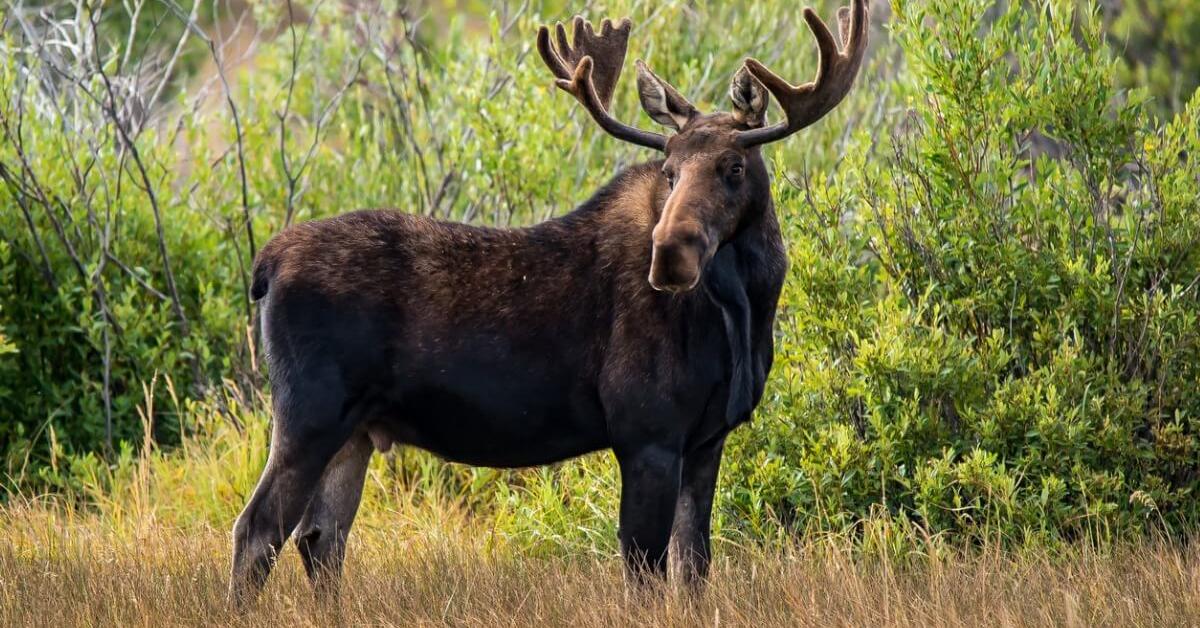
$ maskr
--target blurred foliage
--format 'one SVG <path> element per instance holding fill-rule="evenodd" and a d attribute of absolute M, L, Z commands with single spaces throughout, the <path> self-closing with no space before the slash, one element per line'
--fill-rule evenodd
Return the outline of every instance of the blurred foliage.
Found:
<path fill-rule="evenodd" d="M 1146 87 L 1162 111 L 1169 113 L 1179 113 L 1200 84 L 1200 49 L 1195 44 L 1200 38 L 1200 3 L 1195 0 L 1110 0 L 1103 4 L 1103 18 L 1107 24 L 1108 42 L 1122 62 L 1117 72 L 1123 87 Z"/>
<path fill-rule="evenodd" d="M 918 539 L 1051 543 L 1083 537 L 1106 540 L 1158 529 L 1181 534 L 1200 517 L 1198 255 L 1200 180 L 1200 99 L 1186 73 L 1172 75 L 1170 48 L 1132 62 L 1104 44 L 1106 35 L 1149 27 L 1130 13 L 1058 0 L 1020 5 L 977 0 L 901 1 L 875 7 L 871 58 L 850 98 L 826 119 L 789 141 L 766 148 L 792 265 L 777 325 L 777 362 L 754 422 L 734 433 L 726 452 L 715 524 L 723 537 L 763 542 L 798 533 L 850 534 L 872 552 L 902 552 Z M 228 525 L 265 460 L 266 423 L 246 279 L 251 253 L 288 222 L 379 206 L 486 224 L 527 224 L 567 211 L 619 169 L 652 154 L 610 140 L 550 80 L 532 48 L 533 30 L 569 11 L 508 4 L 485 20 L 390 5 L 353 11 L 327 2 L 314 8 L 311 21 L 262 31 L 253 54 L 224 54 L 236 122 L 211 59 L 188 80 L 174 82 L 166 105 L 145 120 L 117 105 L 125 85 L 140 85 L 115 63 L 128 37 L 101 38 L 100 63 L 28 39 L 9 23 L 0 62 L 0 175 L 0 446 L 10 491 L 63 491 L 118 514 L 127 500 L 156 500 L 162 519 L 185 525 Z M 365 509 L 392 513 L 413 499 L 444 499 L 495 519 L 498 531 L 533 549 L 612 549 L 617 482 L 608 454 L 525 472 L 467 469 L 407 449 L 376 462 Z M 790 1 L 748 4 L 621 1 L 593 5 L 589 17 L 630 15 L 635 23 L 629 58 L 644 58 L 703 109 L 724 108 L 726 83 L 748 53 L 797 82 L 816 71 L 813 41 Z M 1163 41 L 1190 41 L 1186 2 L 1163 3 Z M 616 116 L 648 126 L 627 75 L 614 103 Z M 278 24 L 277 6 L 256 5 L 257 24 Z M 55 58 L 77 78 L 67 82 L 45 65 Z"/>

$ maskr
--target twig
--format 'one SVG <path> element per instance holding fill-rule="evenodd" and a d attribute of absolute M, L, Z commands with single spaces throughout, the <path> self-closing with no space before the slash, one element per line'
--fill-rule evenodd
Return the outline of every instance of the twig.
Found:
<path fill-rule="evenodd" d="M 99 37 L 98 28 L 99 14 L 93 7 L 88 7 L 88 16 L 94 43 L 97 48 L 94 52 L 97 64 L 96 71 L 103 83 L 108 96 L 107 102 L 102 102 L 102 109 L 107 113 L 121 140 L 123 149 L 128 151 L 136 166 L 152 209 L 155 225 L 157 244 L 164 269 L 164 274 L 173 309 L 184 336 L 190 335 L 190 324 L 182 305 L 170 260 L 170 256 L 167 247 L 160 206 L 152 182 L 136 144 L 130 138 L 123 123 L 115 110 L 115 93 L 110 80 L 103 67 L 103 62 L 98 55 Z M 193 368 L 198 369 L 193 361 Z"/>

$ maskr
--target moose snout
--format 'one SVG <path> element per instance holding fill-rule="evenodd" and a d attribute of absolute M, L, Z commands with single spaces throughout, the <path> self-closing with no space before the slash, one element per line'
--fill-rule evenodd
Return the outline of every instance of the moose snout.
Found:
<path fill-rule="evenodd" d="M 676 293 L 689 291 L 697 285 L 700 279 L 703 261 L 708 245 L 707 238 L 698 225 L 687 223 L 672 229 L 655 228 L 653 236 L 653 244 L 649 283 L 655 290 Z"/>

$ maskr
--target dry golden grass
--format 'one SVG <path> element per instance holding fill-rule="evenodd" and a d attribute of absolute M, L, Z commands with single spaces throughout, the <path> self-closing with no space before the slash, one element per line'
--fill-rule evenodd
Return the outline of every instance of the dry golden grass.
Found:
<path fill-rule="evenodd" d="M 321 607 L 313 600 L 295 552 L 288 547 L 260 602 L 246 615 L 232 615 L 224 603 L 228 540 L 226 532 L 208 529 L 188 532 L 143 521 L 120 524 L 53 508 L 26 505 L 0 510 L 0 626 L 144 625 L 457 625 L 504 626 L 713 625 L 909 626 L 1042 625 L 1071 626 L 1186 626 L 1200 624 L 1200 547 L 1151 545 L 1102 551 L 1078 550 L 1052 557 L 1027 552 L 978 551 L 968 556 L 917 560 L 907 567 L 852 556 L 845 541 L 829 540 L 761 551 L 722 545 L 708 591 L 697 600 L 670 590 L 645 595 L 627 593 L 616 557 L 584 556 L 568 559 L 523 556 L 490 544 L 485 534 L 451 515 L 414 538 L 376 525 L 357 529 L 352 539 L 343 594 L 336 607 Z"/>

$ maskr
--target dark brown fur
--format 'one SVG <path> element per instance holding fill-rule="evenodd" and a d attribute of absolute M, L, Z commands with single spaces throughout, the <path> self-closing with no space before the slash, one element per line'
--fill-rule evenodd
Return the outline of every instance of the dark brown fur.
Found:
<path fill-rule="evenodd" d="M 612 449 L 621 470 L 620 539 L 629 574 L 638 582 L 650 574 L 664 574 L 670 545 L 688 582 L 699 582 L 707 571 L 712 500 L 723 444 L 730 430 L 749 419 L 762 394 L 773 357 L 772 325 L 787 263 L 760 149 L 743 139 L 765 125 L 766 88 L 744 69 L 733 80 L 735 113 L 702 114 L 639 62 L 639 85 L 645 109 L 678 132 L 668 138 L 623 126 L 605 111 L 629 28 L 628 20 L 595 31 L 576 22 L 576 49 L 554 51 L 547 29 L 539 33 L 539 49 L 566 89 L 580 99 L 603 127 L 618 137 L 664 149 L 665 158 L 626 169 L 573 212 L 525 229 L 499 229 L 436 221 L 396 211 L 362 211 L 290 227 L 270 241 L 255 261 L 251 294 L 260 301 L 274 407 L 271 454 L 258 486 L 235 526 L 231 596 L 240 603 L 261 586 L 283 541 L 294 533 L 309 576 L 319 588 L 336 586 L 347 535 L 357 509 L 370 452 L 397 444 L 420 447 L 451 461 L 502 468 L 547 464 L 601 449 Z M 590 58 L 599 52 L 615 56 L 593 66 Z M 866 17 L 860 0 L 856 20 Z"/>

